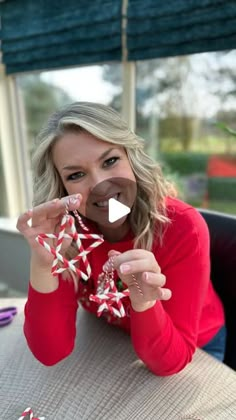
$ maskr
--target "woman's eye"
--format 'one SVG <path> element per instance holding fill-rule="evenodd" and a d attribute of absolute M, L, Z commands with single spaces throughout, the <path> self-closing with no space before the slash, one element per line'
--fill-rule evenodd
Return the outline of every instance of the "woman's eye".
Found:
<path fill-rule="evenodd" d="M 77 173 L 70 174 L 67 178 L 67 180 L 76 180 L 81 178 L 85 175 L 84 174 L 83 172 L 75 172 Z"/>
<path fill-rule="evenodd" d="M 105 161 L 103 165 L 105 167 L 111 166 L 117 161 L 121 158 L 118 157 L 112 157 L 106 160 Z"/>

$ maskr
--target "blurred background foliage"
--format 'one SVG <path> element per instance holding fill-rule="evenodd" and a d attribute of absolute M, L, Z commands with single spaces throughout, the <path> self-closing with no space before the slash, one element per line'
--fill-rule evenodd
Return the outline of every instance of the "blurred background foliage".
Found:
<path fill-rule="evenodd" d="M 37 135 L 51 113 L 65 105 L 73 102 L 73 99 L 61 88 L 55 85 L 53 85 L 44 80 L 40 74 L 32 74 L 28 75 L 22 75 L 19 79 L 19 85 L 23 95 L 27 124 L 27 134 L 29 150 L 31 153 L 34 140 Z"/>
<path fill-rule="evenodd" d="M 146 140 L 146 151 L 156 160 L 160 162 L 166 176 L 174 181 L 178 188 L 180 196 L 191 204 L 201 207 L 206 207 L 224 212 L 236 214 L 236 120 L 235 116 L 236 108 L 236 50 L 198 54 L 193 55 L 141 61 L 136 63 L 136 132 Z M 27 119 L 27 128 L 30 151 L 32 147 L 33 141 L 49 114 L 64 105 L 80 98 L 69 94 L 58 85 L 45 81 L 43 72 L 18 77 L 18 82 L 23 94 Z M 121 107 L 122 81 L 122 74 L 120 65 L 106 64 L 102 66 L 102 80 L 113 88 L 113 93 L 107 104 L 120 111 Z M 218 174 L 216 169 L 211 174 L 212 159 L 215 155 L 222 161 L 222 165 L 231 165 L 232 173 L 222 170 Z"/>

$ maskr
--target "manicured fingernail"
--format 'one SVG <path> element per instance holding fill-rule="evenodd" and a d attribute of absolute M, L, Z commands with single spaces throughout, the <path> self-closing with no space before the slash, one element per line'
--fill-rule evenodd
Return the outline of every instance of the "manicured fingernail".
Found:
<path fill-rule="evenodd" d="M 114 250 L 110 250 L 108 253 L 108 256 L 112 256 L 111 257 L 119 255 L 119 252 Z"/>
<path fill-rule="evenodd" d="M 159 298 L 161 301 L 164 297 L 164 292 L 160 287 L 159 289 Z"/>
<path fill-rule="evenodd" d="M 59 198 L 56 198 L 52 200 L 52 203 L 57 203 L 59 200 Z"/>
<path fill-rule="evenodd" d="M 76 197 L 72 197 L 69 199 L 69 203 L 72 204 L 76 204 L 80 202 L 80 198 Z"/>
<path fill-rule="evenodd" d="M 78 194 L 74 196 L 69 198 L 69 203 L 72 204 L 76 204 L 80 202 L 81 200 L 81 196 L 82 195 Z"/>
<path fill-rule="evenodd" d="M 104 264 L 102 269 L 104 270 L 102 271 L 107 271 L 108 269 L 108 265 L 106 264 Z"/>
<path fill-rule="evenodd" d="M 107 271 L 111 270 L 112 267 L 110 261 L 108 260 L 103 266 L 103 271 Z"/>
<path fill-rule="evenodd" d="M 69 199 L 69 203 L 71 204 L 75 204 L 79 202 L 79 200 L 75 197 L 73 197 Z"/>
<path fill-rule="evenodd" d="M 122 272 L 124 274 L 129 272 L 130 270 L 130 265 L 126 264 L 122 264 L 120 267 L 121 274 Z"/>
<path fill-rule="evenodd" d="M 144 278 L 147 282 L 148 278 L 148 273 L 146 271 L 144 274 Z"/>

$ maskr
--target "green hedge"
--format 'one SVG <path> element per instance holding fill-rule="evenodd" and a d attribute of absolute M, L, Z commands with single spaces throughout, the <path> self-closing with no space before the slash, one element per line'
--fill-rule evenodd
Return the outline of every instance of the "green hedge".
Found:
<path fill-rule="evenodd" d="M 236 203 L 236 178 L 216 177 L 208 178 L 208 196 L 209 200 L 218 200 L 235 201 Z"/>
<path fill-rule="evenodd" d="M 208 160 L 210 155 L 202 153 L 184 152 L 176 152 L 172 153 L 161 153 L 160 158 L 164 165 L 166 163 L 171 171 L 179 173 L 181 175 L 186 175 L 194 173 L 206 173 L 207 165 Z"/>
<path fill-rule="evenodd" d="M 186 153 L 180 152 L 176 152 L 172 153 L 163 153 L 160 155 L 160 159 L 165 169 L 165 162 L 170 172 L 177 173 L 180 177 L 190 175 L 196 173 L 200 173 L 207 174 L 207 165 L 209 157 L 213 155 L 211 154 L 196 153 L 190 152 Z M 208 196 L 210 200 L 229 201 L 236 202 L 236 177 L 213 177 L 207 179 L 207 186 Z"/>

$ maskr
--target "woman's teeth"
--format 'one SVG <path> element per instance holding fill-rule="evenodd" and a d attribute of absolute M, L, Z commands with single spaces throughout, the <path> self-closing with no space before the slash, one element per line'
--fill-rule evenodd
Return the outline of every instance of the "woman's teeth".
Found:
<path fill-rule="evenodd" d="M 100 201 L 94 204 L 96 204 L 96 206 L 101 207 L 108 207 L 109 203 L 109 200 L 105 200 L 107 201 Z M 109 198 L 114 198 L 116 201 L 118 198 L 119 194 L 117 194 L 112 197 Z"/>

